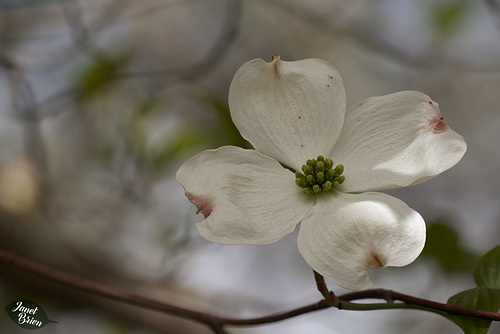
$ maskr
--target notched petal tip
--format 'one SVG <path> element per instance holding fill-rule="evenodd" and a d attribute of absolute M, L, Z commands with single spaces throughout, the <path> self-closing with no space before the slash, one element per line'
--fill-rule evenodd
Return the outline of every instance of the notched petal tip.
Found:
<path fill-rule="evenodd" d="M 434 134 L 439 134 L 444 132 L 448 129 L 448 125 L 447 124 L 443 119 L 443 117 L 434 116 L 429 122 L 427 127 L 430 132 Z"/>
<path fill-rule="evenodd" d="M 282 71 L 281 68 L 281 63 L 280 56 L 272 56 L 272 62 L 269 64 L 271 65 L 273 69 L 274 77 L 278 80 L 280 80 Z"/>
<path fill-rule="evenodd" d="M 386 260 L 383 256 L 381 256 L 374 251 L 373 250 L 370 254 L 367 267 L 369 269 L 374 269 L 380 267 L 385 268 L 386 266 L 387 261 Z"/>
<path fill-rule="evenodd" d="M 448 126 L 441 115 L 438 103 L 434 101 L 429 98 L 428 101 L 428 106 L 430 106 L 432 111 L 432 116 L 428 121 L 427 126 L 427 130 L 432 133 L 435 134 L 439 134 L 445 132 L 448 128 Z"/>
<path fill-rule="evenodd" d="M 345 91 L 341 78 L 335 67 L 326 61 L 318 59 L 307 59 L 296 61 L 285 61 L 275 56 L 271 61 L 267 62 L 260 58 L 248 61 L 238 69 L 230 86 L 228 100 L 232 120 L 244 138 L 250 142 L 256 150 L 261 152 L 296 170 L 300 169 L 305 160 L 315 156 L 329 154 L 340 135 L 345 113 Z"/>
<path fill-rule="evenodd" d="M 193 194 L 187 193 L 186 194 L 186 195 L 190 202 L 192 202 L 198 209 L 196 213 L 197 214 L 201 212 L 205 218 L 205 219 L 209 217 L 213 210 L 213 198 L 209 196 L 198 196 Z"/>

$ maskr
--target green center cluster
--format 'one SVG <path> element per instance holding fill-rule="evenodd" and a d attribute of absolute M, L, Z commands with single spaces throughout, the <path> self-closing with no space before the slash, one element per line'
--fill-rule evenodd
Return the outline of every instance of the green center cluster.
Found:
<path fill-rule="evenodd" d="M 301 166 L 303 173 L 299 172 L 295 172 L 296 180 L 296 184 L 303 189 L 304 193 L 309 194 L 317 194 L 323 191 L 328 191 L 336 188 L 345 181 L 345 177 L 340 175 L 344 172 L 344 166 L 340 164 L 333 168 L 333 161 L 330 159 L 326 159 L 322 156 L 318 156 L 317 159 L 313 159 L 307 160 L 306 165 Z"/>

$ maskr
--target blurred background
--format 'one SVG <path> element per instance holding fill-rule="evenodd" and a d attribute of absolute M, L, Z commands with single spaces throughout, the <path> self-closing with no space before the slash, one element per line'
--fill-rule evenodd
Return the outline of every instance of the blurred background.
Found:
<path fill-rule="evenodd" d="M 201 220 L 175 180 L 175 171 L 185 160 L 204 149 L 228 145 L 248 146 L 231 122 L 226 99 L 231 78 L 242 63 L 257 57 L 270 61 L 273 54 L 287 61 L 315 57 L 331 61 L 343 76 L 349 106 L 369 97 L 404 90 L 420 90 L 439 103 L 446 122 L 468 141 L 468 152 L 457 166 L 427 183 L 390 192 L 421 213 L 428 225 L 428 240 L 423 255 L 410 266 L 371 271 L 374 287 L 390 289 L 441 302 L 460 291 L 475 287 L 471 272 L 478 257 L 500 243 L 499 141 L 500 115 L 500 1 L 494 0 L 175 0 L 25 0 L 0 0 L 0 248 L 83 277 L 184 307 L 228 317 L 257 317 L 319 301 L 312 272 L 296 249 L 296 233 L 266 246 L 222 246 L 201 239 L 192 223 Z M 211 333 L 208 329 L 196 323 L 88 295 L 0 265 L 0 307 L 20 298 L 36 301 L 57 324 L 49 324 L 36 333 L 79 334 Z M 257 334 L 278 333 L 460 333 L 460 329 L 446 319 L 421 311 L 383 311 L 361 312 L 326 310 L 270 325 L 230 328 L 231 333 Z M 0 333 L 26 332 L 0 311 Z M 500 333 L 500 325 L 494 324 L 489 333 Z M 345 291 L 329 282 L 338 295 Z"/>

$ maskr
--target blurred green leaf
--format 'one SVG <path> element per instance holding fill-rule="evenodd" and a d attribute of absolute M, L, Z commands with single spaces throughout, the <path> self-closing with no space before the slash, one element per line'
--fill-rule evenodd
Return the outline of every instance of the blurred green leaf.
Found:
<path fill-rule="evenodd" d="M 225 145 L 232 145 L 245 148 L 249 147 L 249 143 L 241 136 L 238 130 L 232 121 L 227 103 L 209 93 L 203 92 L 204 93 L 197 97 L 216 113 L 217 119 L 215 123 L 210 123 L 200 121 L 189 127 L 183 129 L 172 139 L 162 146 L 147 150 L 146 155 L 146 160 L 149 166 L 156 170 L 164 168 L 170 161 L 187 152 L 199 151 L 211 147 L 219 147 Z M 142 127 L 138 126 L 134 129 L 140 139 L 141 128 Z M 146 115 L 149 112 L 145 110 Z"/>
<path fill-rule="evenodd" d="M 135 114 L 140 115 L 144 117 L 149 116 L 154 113 L 160 111 L 157 107 L 158 103 L 153 97 L 149 97 L 149 98 L 139 103 L 138 107 L 134 110 Z"/>
<path fill-rule="evenodd" d="M 437 29 L 440 33 L 447 34 L 453 32 L 459 25 L 463 20 L 467 12 L 468 6 L 467 1 L 461 0 L 454 0 L 456 1 L 440 2 L 433 4 L 432 11 L 433 20 L 435 25 Z"/>
<path fill-rule="evenodd" d="M 111 322 L 105 324 L 103 329 L 102 332 L 104 334 L 126 334 L 131 333 L 129 326 L 122 322 L 114 319 L 109 321 Z"/>
<path fill-rule="evenodd" d="M 474 277 L 479 287 L 489 288 L 494 289 L 500 289 L 500 246 L 498 246 L 492 250 L 485 255 L 479 260 L 476 268 L 474 271 Z"/>
<path fill-rule="evenodd" d="M 151 98 L 144 101 L 139 102 L 137 106 L 133 110 L 132 114 L 124 119 L 125 120 L 122 131 L 125 137 L 129 138 L 129 142 L 136 152 L 136 153 L 141 154 L 145 151 L 150 131 L 150 123 L 152 114 L 158 111 L 157 105 L 157 101 Z"/>
<path fill-rule="evenodd" d="M 238 146 L 244 148 L 248 148 L 249 144 L 241 135 L 232 120 L 227 102 L 220 99 L 210 94 L 207 99 L 208 103 L 213 107 L 216 112 L 221 123 L 221 130 L 217 139 L 219 146 L 226 145 L 231 145 Z"/>
<path fill-rule="evenodd" d="M 449 273 L 459 271 L 472 271 L 477 260 L 477 256 L 469 251 L 461 244 L 457 232 L 441 220 L 436 221 L 438 222 L 433 223 L 428 227 L 426 244 L 422 254 L 436 259 L 439 263 L 444 271 L 444 272 Z"/>
<path fill-rule="evenodd" d="M 147 113 L 143 113 L 141 108 L 139 111 L 135 111 L 130 117 L 125 124 L 123 132 L 126 137 L 128 137 L 130 145 L 133 147 L 135 152 L 139 154 L 145 150 L 147 142 L 149 130 L 148 123 L 148 118 Z"/>
<path fill-rule="evenodd" d="M 100 91 L 108 86 L 111 82 L 114 76 L 125 63 L 125 57 L 117 57 L 114 59 L 100 57 L 97 61 L 82 69 L 80 73 L 77 75 L 76 84 L 77 89 L 81 95 L 88 96 Z"/>
<path fill-rule="evenodd" d="M 199 127 L 194 127 L 186 129 L 178 135 L 176 136 L 175 140 L 170 141 L 169 144 L 155 150 L 151 150 L 149 153 L 149 162 L 152 167 L 157 170 L 161 169 L 170 161 L 186 151 L 193 151 L 207 148 L 211 142 L 211 134 Z"/>
<path fill-rule="evenodd" d="M 481 310 L 493 312 L 497 312 L 500 308 L 500 290 L 477 287 L 473 289 L 467 290 L 459 293 L 449 298 L 448 303 L 449 304 Z M 450 317 L 457 325 L 461 327 L 465 334 L 483 334 L 487 333 L 491 324 L 491 320 L 477 318 L 453 314 L 449 313 Z"/>

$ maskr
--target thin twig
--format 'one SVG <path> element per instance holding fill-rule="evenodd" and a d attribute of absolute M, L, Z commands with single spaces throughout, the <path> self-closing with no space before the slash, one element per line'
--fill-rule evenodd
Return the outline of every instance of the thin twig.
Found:
<path fill-rule="evenodd" d="M 0 263 L 9 265 L 44 278 L 54 282 L 107 298 L 146 308 L 204 323 L 210 326 L 217 323 L 217 319 L 213 319 L 211 315 L 204 313 L 186 309 L 120 290 L 95 282 L 60 271 L 13 254 L 0 249 Z"/>
<path fill-rule="evenodd" d="M 228 334 L 224 327 L 228 325 L 234 325 L 245 326 L 271 323 L 280 321 L 304 314 L 332 307 L 348 310 L 357 310 L 362 311 L 388 309 L 414 309 L 434 312 L 446 316 L 451 313 L 492 320 L 500 322 L 500 313 L 471 309 L 453 305 L 439 303 L 414 297 L 389 290 L 379 289 L 366 290 L 349 293 L 336 297 L 334 301 L 320 300 L 319 302 L 281 313 L 266 316 L 257 318 L 243 319 L 225 318 L 206 313 L 191 310 L 168 304 L 149 298 L 126 292 L 54 269 L 5 251 L 0 250 L 0 264 L 4 264 L 66 286 L 111 299 L 199 322 L 204 324 L 218 334 Z M 388 301 L 385 303 L 355 303 L 351 301 L 363 299 L 382 299 Z M 340 301 L 340 305 L 335 304 Z"/>
<path fill-rule="evenodd" d="M 418 306 L 427 310 L 433 310 L 443 312 L 451 313 L 492 320 L 496 321 L 500 321 L 500 313 L 486 311 L 474 309 L 448 304 L 440 303 L 407 295 L 394 291 L 382 289 L 371 289 L 362 291 L 354 292 L 339 296 L 340 300 L 347 301 L 364 299 L 381 298 L 385 299 L 389 298 L 393 301 L 401 301 L 408 305 Z M 387 303 L 393 305 L 398 303 Z"/>

